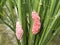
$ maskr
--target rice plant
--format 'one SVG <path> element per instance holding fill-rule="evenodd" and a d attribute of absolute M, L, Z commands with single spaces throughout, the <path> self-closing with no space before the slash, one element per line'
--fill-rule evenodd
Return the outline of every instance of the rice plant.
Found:
<path fill-rule="evenodd" d="M 20 24 L 18 26 L 21 25 L 21 27 L 23 31 L 23 36 L 22 34 L 19 36 L 22 36 L 20 40 L 17 38 L 17 35 L 16 37 L 18 45 L 48 45 L 48 44 L 56 35 L 60 30 L 60 0 L 0 0 L 0 22 L 2 22 L 8 26 L 13 32 L 14 30 L 15 36 L 16 34 L 16 30 L 17 32 L 16 27 L 17 29 L 16 25 L 16 23 L 18 20 Z M 35 32 L 32 32 L 33 25 L 34 21 L 35 20 L 37 16 L 35 15 L 38 15 L 40 19 L 39 18 L 40 23 L 39 21 L 40 25 L 40 26 L 38 30 L 39 30 L 37 33 L 37 30 L 35 34 Z M 36 12 L 34 13 L 35 17 L 33 19 L 32 16 L 33 15 L 32 12 Z M 38 28 L 37 26 L 36 30 Z M 18 30 L 20 30 L 19 28 Z M 21 34 L 21 31 L 20 32 Z"/>

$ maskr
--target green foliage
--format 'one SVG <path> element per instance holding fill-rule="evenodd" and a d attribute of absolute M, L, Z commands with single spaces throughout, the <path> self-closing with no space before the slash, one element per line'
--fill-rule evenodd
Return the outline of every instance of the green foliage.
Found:
<path fill-rule="evenodd" d="M 4 0 L 6 1 L 1 0 L 0 5 L 0 20 L 13 30 L 15 33 L 16 24 L 16 20 L 17 18 L 15 13 L 16 13 L 14 8 L 16 7 L 17 9 L 19 21 L 21 22 L 23 30 L 24 30 L 23 40 L 21 44 L 17 39 L 18 43 L 18 45 L 22 45 L 20 44 L 25 45 L 46 45 L 56 36 L 59 31 L 60 33 L 60 0 Z M 41 19 L 41 27 L 40 31 L 37 35 L 33 35 L 32 32 L 32 19 L 31 14 L 33 10 L 37 12 L 39 15 Z M 29 19 L 28 18 L 29 22 L 28 24 L 27 17 L 28 15 Z"/>

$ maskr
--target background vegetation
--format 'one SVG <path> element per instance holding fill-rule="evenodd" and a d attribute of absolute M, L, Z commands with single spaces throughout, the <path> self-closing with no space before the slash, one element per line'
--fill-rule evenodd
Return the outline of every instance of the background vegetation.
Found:
<path fill-rule="evenodd" d="M 4 23 L 5 24 L 13 31 L 14 31 L 15 34 L 16 29 L 15 31 L 17 18 L 18 17 L 22 24 L 22 26 L 24 31 L 23 40 L 21 44 L 17 39 L 18 45 L 22 45 L 20 44 L 25 45 L 47 45 L 55 36 L 59 34 L 60 30 L 60 0 L 0 0 L 0 22 Z M 31 14 L 34 9 L 39 15 L 41 19 L 41 27 L 40 31 L 37 35 L 33 35 L 32 32 L 32 21 Z M 28 15 L 29 17 L 29 22 L 28 24 L 27 17 Z M 17 12 L 16 14 L 16 10 L 17 8 Z M 29 30 L 28 28 L 29 25 Z"/>

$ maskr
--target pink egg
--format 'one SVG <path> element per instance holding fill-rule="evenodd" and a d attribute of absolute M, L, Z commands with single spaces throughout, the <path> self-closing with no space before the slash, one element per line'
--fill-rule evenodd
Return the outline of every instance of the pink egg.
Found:
<path fill-rule="evenodd" d="M 16 36 L 18 40 L 21 40 L 23 35 L 23 30 L 20 22 L 18 20 L 16 23 Z"/>
<path fill-rule="evenodd" d="M 33 23 L 32 32 L 35 36 L 40 30 L 41 25 L 40 18 L 37 12 L 33 11 L 32 14 Z"/>

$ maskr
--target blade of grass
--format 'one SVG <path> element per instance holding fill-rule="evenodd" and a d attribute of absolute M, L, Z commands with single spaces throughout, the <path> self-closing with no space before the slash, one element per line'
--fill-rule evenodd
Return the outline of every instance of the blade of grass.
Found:
<path fill-rule="evenodd" d="M 60 30 L 60 25 L 56 30 L 51 37 L 51 38 L 48 42 L 47 44 L 49 44 L 49 43 L 57 34 Z"/>
<path fill-rule="evenodd" d="M 40 44 L 38 45 L 40 45 L 44 37 L 45 33 L 49 20 L 50 16 L 51 17 L 53 10 L 53 9 L 55 5 L 56 0 L 51 0 L 51 3 L 50 7 L 49 7 L 45 18 L 46 18 L 43 25 L 44 25 L 43 30 L 44 30 L 42 34 L 41 41 L 40 39 Z M 49 14 L 49 15 L 48 16 L 48 14 Z"/>
<path fill-rule="evenodd" d="M 15 32 L 15 30 L 12 26 L 11 28 L 11 25 L 10 25 L 2 19 L 0 19 L 3 23 L 7 25 L 10 29 L 13 29 L 11 30 Z"/>
<path fill-rule="evenodd" d="M 27 40 L 28 42 L 27 37 L 28 33 L 27 24 L 27 17 L 26 13 L 27 15 L 27 10 L 25 9 L 28 9 L 27 6 L 26 2 L 27 3 L 25 0 L 22 0 L 21 3 L 21 8 L 22 20 L 22 27 L 24 31 L 23 39 L 23 43 L 21 44 L 26 45 L 27 45 Z"/>
<path fill-rule="evenodd" d="M 22 18 L 21 11 L 21 0 L 18 0 L 17 6 L 18 8 L 18 16 L 21 23 L 22 23 L 22 19 L 20 18 Z M 18 43 L 18 44 L 22 45 L 19 43 Z"/>
<path fill-rule="evenodd" d="M 55 7 L 55 9 L 53 15 L 54 17 L 56 15 L 60 8 L 60 0 L 59 0 L 55 3 L 57 3 Z"/>
<path fill-rule="evenodd" d="M 49 36 L 49 34 L 53 27 L 56 21 L 60 16 L 60 12 L 59 14 L 60 11 L 59 9 L 59 12 L 58 12 L 50 26 L 49 25 L 46 31 L 46 33 L 42 42 L 41 45 L 45 45 L 47 43 L 43 43 L 46 42 L 47 36 Z"/>
<path fill-rule="evenodd" d="M 14 5 L 12 1 L 11 0 L 7 0 L 9 11 L 10 9 L 10 15 L 12 19 L 13 27 L 16 28 L 16 24 L 15 26 L 16 22 L 14 12 L 13 8 L 14 10 Z"/>
<path fill-rule="evenodd" d="M 32 11 L 31 2 L 32 1 L 28 0 L 28 4 L 29 10 L 29 24 L 30 22 L 29 29 L 29 36 L 28 41 L 28 45 L 33 45 L 33 41 L 34 41 L 33 37 L 34 37 L 32 33 L 32 16 L 31 15 Z"/>

